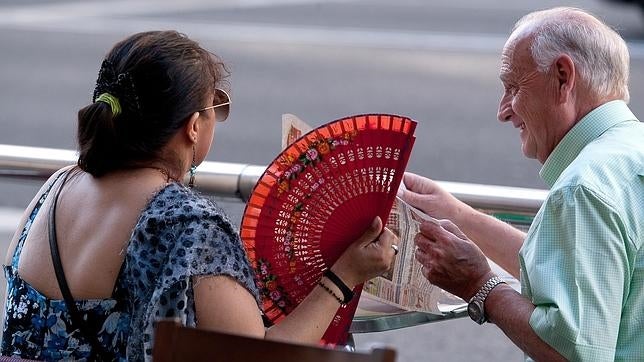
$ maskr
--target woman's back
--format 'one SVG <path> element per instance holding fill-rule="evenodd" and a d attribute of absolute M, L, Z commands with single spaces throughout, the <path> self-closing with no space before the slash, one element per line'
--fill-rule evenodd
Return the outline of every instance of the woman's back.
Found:
<path fill-rule="evenodd" d="M 92 177 L 82 173 L 68 181 L 70 194 L 65 204 L 65 194 L 61 193 L 56 214 L 57 235 L 64 269 L 77 306 L 90 330 L 116 359 L 140 360 L 150 356 L 154 320 L 164 317 L 178 317 L 185 325 L 196 326 L 192 277 L 199 275 L 229 275 L 244 285 L 252 294 L 257 295 L 251 270 L 240 242 L 231 224 L 214 204 L 176 183 L 166 184 L 152 169 L 135 171 L 134 179 L 121 173 L 118 192 L 113 191 L 109 179 L 96 184 L 83 185 L 84 179 Z M 61 180 L 57 181 L 42 204 L 38 201 L 21 235 L 12 262 L 20 268 L 7 267 L 8 291 L 2 353 L 18 355 L 24 358 L 67 359 L 81 359 L 89 356 L 90 344 L 76 329 L 60 294 L 53 270 L 47 237 L 47 210 Z M 43 265 L 41 274 L 32 279 L 23 276 L 23 272 L 36 274 L 39 262 Z M 84 207 L 92 209 L 85 216 L 78 210 Z M 24 254 L 28 243 L 33 243 L 29 254 Z M 82 236 L 90 240 L 84 246 Z M 97 287 L 91 285 L 95 279 Z M 100 217 L 104 210 L 106 217 Z M 68 213 L 61 219 L 61 213 Z"/>
<path fill-rule="evenodd" d="M 128 287 L 125 279 L 120 277 L 126 248 L 135 223 L 148 198 L 139 195 L 152 195 L 152 186 L 158 188 L 162 183 L 139 172 L 97 179 L 77 170 L 71 170 L 60 196 L 56 210 L 57 239 L 65 276 L 86 328 L 96 333 L 98 339 L 112 355 L 110 359 L 125 358 L 130 319 Z M 5 271 L 8 282 L 8 294 L 2 348 L 3 354 L 15 354 L 24 357 L 50 359 L 82 359 L 89 355 L 91 346 L 73 324 L 54 273 L 48 237 L 48 218 L 54 194 L 62 182 L 64 172 L 54 175 L 28 212 L 28 217 L 20 228 L 7 255 Z"/>
<path fill-rule="evenodd" d="M 63 267 L 70 290 L 75 299 L 100 299 L 110 297 L 123 261 L 129 238 L 140 214 L 153 194 L 165 185 L 164 175 L 153 169 L 141 169 L 125 172 L 115 172 L 99 179 L 73 169 L 60 194 L 55 216 L 58 243 Z M 18 274 L 38 291 L 51 298 L 63 299 L 54 272 L 50 250 L 48 232 L 48 215 L 53 197 L 48 197 L 33 221 L 21 252 Z M 60 184 L 60 180 L 53 185 L 53 194 Z"/>

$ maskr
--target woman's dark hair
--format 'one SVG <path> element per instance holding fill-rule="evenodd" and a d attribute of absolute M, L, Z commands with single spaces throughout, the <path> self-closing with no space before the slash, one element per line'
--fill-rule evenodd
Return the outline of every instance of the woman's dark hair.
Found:
<path fill-rule="evenodd" d="M 93 103 L 78 111 L 78 133 L 79 155 L 78 164 L 81 169 L 97 177 L 114 170 L 134 167 L 162 159 L 161 150 L 194 112 L 207 105 L 214 90 L 229 74 L 219 58 L 200 47 L 198 43 L 175 31 L 154 31 L 135 34 L 116 44 L 108 54 L 102 64 L 93 98 Z M 95 100 L 103 93 L 108 93 L 119 100 L 123 111 L 115 116 L 109 103 Z"/>

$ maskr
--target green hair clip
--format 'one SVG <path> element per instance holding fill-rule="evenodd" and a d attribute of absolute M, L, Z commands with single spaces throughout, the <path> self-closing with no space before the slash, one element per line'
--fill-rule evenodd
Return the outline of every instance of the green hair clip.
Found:
<path fill-rule="evenodd" d="M 114 118 L 118 116 L 121 112 L 121 108 L 119 100 L 114 96 L 108 93 L 102 93 L 96 98 L 96 102 L 101 101 L 109 105 L 111 109 Z"/>

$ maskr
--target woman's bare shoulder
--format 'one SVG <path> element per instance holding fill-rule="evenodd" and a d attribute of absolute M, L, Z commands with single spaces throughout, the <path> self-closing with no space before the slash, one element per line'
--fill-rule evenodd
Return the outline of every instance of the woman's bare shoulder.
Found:
<path fill-rule="evenodd" d="M 42 196 L 59 177 L 62 173 L 77 167 L 74 165 L 68 165 L 54 172 L 41 187 L 30 202 L 24 211 L 22 216 L 17 226 L 13 236 L 5 258 L 5 265 L 10 265 L 14 251 L 21 233 L 25 226 L 30 214 Z"/>

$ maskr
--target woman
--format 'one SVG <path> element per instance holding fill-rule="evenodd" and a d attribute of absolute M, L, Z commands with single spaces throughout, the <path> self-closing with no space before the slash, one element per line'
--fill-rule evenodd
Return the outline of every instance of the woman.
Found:
<path fill-rule="evenodd" d="M 118 359 L 141 360 L 150 358 L 154 320 L 165 317 L 177 317 L 187 325 L 261 337 L 303 342 L 315 342 L 319 340 L 344 298 L 343 284 L 351 288 L 387 270 L 393 260 L 395 236 L 387 229 L 379 236 L 383 224 L 377 219 L 361 238 L 352 244 L 331 268 L 335 274 L 322 279 L 306 299 L 281 323 L 267 330 L 263 326 L 253 273 L 234 227 L 219 208 L 180 183 L 189 171 L 192 184 L 195 167 L 204 160 L 211 146 L 216 122 L 226 120 L 230 103 L 227 93 L 220 89 L 226 75 L 223 63 L 193 41 L 173 30 L 135 34 L 115 45 L 102 64 L 91 104 L 79 111 L 78 135 L 79 157 L 77 166 L 64 168 L 54 174 L 30 204 L 10 247 L 5 264 L 8 288 L 1 354 L 40 359 Z M 60 269 L 54 261 L 56 249 L 60 255 Z M 69 290 L 65 304 L 65 283 Z"/>

